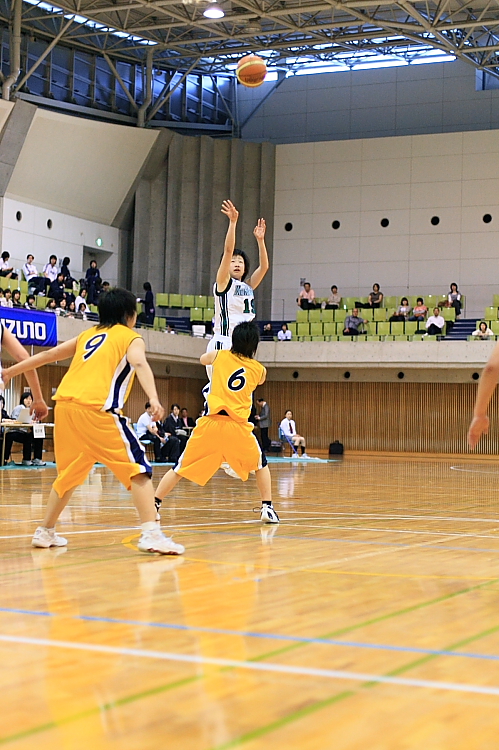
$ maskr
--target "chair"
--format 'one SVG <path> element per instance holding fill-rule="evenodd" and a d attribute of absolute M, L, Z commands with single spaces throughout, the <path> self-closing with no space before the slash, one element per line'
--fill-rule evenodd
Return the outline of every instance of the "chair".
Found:
<path fill-rule="evenodd" d="M 378 322 L 376 325 L 376 331 L 377 335 L 386 336 L 390 334 L 390 323 L 385 321 L 386 322 Z"/>
<path fill-rule="evenodd" d="M 314 337 L 314 336 L 318 336 L 323 337 L 323 324 L 320 322 L 313 322 L 311 323 L 310 324 L 310 335 Z"/>
<path fill-rule="evenodd" d="M 441 314 L 443 318 L 447 321 L 454 321 L 456 312 L 455 308 L 442 308 L 441 310 Z M 496 314 L 497 316 L 497 312 L 496 310 Z"/>
<path fill-rule="evenodd" d="M 169 305 L 169 294 L 165 293 L 157 293 L 156 296 L 156 305 L 159 307 L 168 307 Z"/>
<path fill-rule="evenodd" d="M 208 306 L 208 300 L 207 296 L 203 295 L 195 295 L 194 298 L 194 305 L 195 307 L 204 308 Z"/>
<path fill-rule="evenodd" d="M 311 323 L 316 323 L 320 322 L 321 318 L 321 312 L 320 308 L 315 310 L 309 310 L 308 313 L 308 321 Z"/>
<path fill-rule="evenodd" d="M 406 321 L 405 324 L 405 332 L 407 335 L 411 335 L 411 336 L 415 334 L 417 329 L 418 329 L 418 321 Z"/>
<path fill-rule="evenodd" d="M 23 294 L 27 294 L 28 292 L 28 282 L 24 280 L 19 280 L 18 283 L 18 287 Z"/>
<path fill-rule="evenodd" d="M 297 323 L 303 323 L 308 322 L 309 318 L 309 311 L 307 310 L 303 310 L 299 308 L 296 313 L 296 319 Z"/>
<path fill-rule="evenodd" d="M 386 321 L 386 308 L 375 308 L 373 311 L 373 320 L 376 322 L 380 321 L 378 322 Z"/>
<path fill-rule="evenodd" d="M 490 327 L 494 334 L 499 335 L 499 320 L 497 321 L 491 321 L 490 323 Z"/>
<path fill-rule="evenodd" d="M 194 295 L 190 295 L 184 294 L 181 297 L 182 304 L 182 308 L 190 308 L 195 307 L 195 300 Z"/>
<path fill-rule="evenodd" d="M 324 336 L 323 335 L 319 336 L 318 335 L 316 336 L 312 336 L 311 339 L 313 341 L 319 341 L 323 342 L 326 340 Z"/>
<path fill-rule="evenodd" d="M 297 335 L 297 323 L 295 322 L 291 322 L 286 325 L 291 332 L 294 339 Z"/>
<path fill-rule="evenodd" d="M 366 341 L 374 341 L 378 342 L 381 341 L 381 337 L 377 335 L 367 335 L 366 337 Z"/>
<path fill-rule="evenodd" d="M 48 299 L 44 296 L 36 296 L 36 308 L 39 310 L 44 310 L 46 306 Z"/>
<path fill-rule="evenodd" d="M 169 294 L 169 307 L 173 307 L 180 308 L 182 307 L 182 295 L 180 294 Z"/>
<path fill-rule="evenodd" d="M 337 324 L 333 322 L 325 322 L 327 323 L 323 323 L 323 334 L 326 336 L 336 336 L 337 334 Z"/>
<path fill-rule="evenodd" d="M 353 297 L 347 297 L 342 299 L 343 310 L 351 310 L 355 308 L 355 304 L 358 299 L 359 298 Z"/>
<path fill-rule="evenodd" d="M 402 321 L 396 321 L 391 323 L 391 334 L 394 335 L 398 336 L 399 335 L 403 335 L 404 331 L 404 322 Z"/>
<path fill-rule="evenodd" d="M 298 452 L 291 439 L 291 438 L 286 435 L 279 426 L 278 435 L 279 439 L 282 443 L 283 453 L 286 445 L 288 445 L 291 449 L 291 455 L 296 454 L 294 455 L 298 456 Z"/>
<path fill-rule="evenodd" d="M 398 341 L 406 341 L 408 340 L 408 336 L 403 334 L 397 334 L 393 336 L 393 340 Z"/>
<path fill-rule="evenodd" d="M 440 296 L 429 294 L 425 295 L 423 295 L 424 300 L 425 300 L 424 304 L 425 304 L 431 312 L 434 308 L 438 306 L 438 302 L 440 302 L 442 298 Z"/>
<path fill-rule="evenodd" d="M 342 309 L 340 309 L 332 311 L 334 312 L 334 318 L 335 322 L 339 322 L 343 323 L 345 321 L 346 315 L 346 310 Z"/>
<path fill-rule="evenodd" d="M 484 319 L 495 320 L 499 319 L 498 318 L 498 308 L 493 306 L 485 308 Z"/>
<path fill-rule="evenodd" d="M 305 323 L 298 322 L 297 325 L 297 336 L 301 337 L 310 335 L 310 326 L 309 322 Z"/>
<path fill-rule="evenodd" d="M 153 329 L 157 331 L 163 331 L 163 333 L 166 329 L 166 318 L 155 316 L 153 325 Z"/>
<path fill-rule="evenodd" d="M 203 320 L 206 322 L 211 322 L 214 316 L 215 312 L 214 308 L 210 308 L 208 307 L 204 309 L 203 314 Z"/>
<path fill-rule="evenodd" d="M 321 313 L 321 319 L 323 323 L 329 323 L 334 321 L 334 314 L 335 310 L 331 309 L 327 310 L 322 310 Z"/>
<path fill-rule="evenodd" d="M 204 308 L 194 307 L 190 309 L 190 321 L 196 321 L 203 322 L 203 318 Z"/>
<path fill-rule="evenodd" d="M 499 294 L 494 294 L 493 297 L 493 306 L 497 308 L 499 308 Z"/>
<path fill-rule="evenodd" d="M 396 296 L 385 296 L 383 299 L 383 307 L 389 309 L 394 308 L 394 309 L 398 307 L 400 298 Z"/>

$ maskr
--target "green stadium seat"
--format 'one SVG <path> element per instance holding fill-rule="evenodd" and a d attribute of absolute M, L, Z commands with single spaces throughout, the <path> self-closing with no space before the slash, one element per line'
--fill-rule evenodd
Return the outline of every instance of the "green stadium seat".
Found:
<path fill-rule="evenodd" d="M 355 302 L 360 302 L 363 304 L 367 304 L 369 300 L 368 296 L 364 297 L 357 297 L 355 300 Z"/>
<path fill-rule="evenodd" d="M 402 321 L 391 322 L 391 328 L 390 333 L 393 335 L 403 335 L 404 331 L 404 322 Z"/>
<path fill-rule="evenodd" d="M 454 321 L 456 312 L 455 308 L 442 308 L 441 310 L 441 314 L 443 318 L 447 321 Z"/>
<path fill-rule="evenodd" d="M 336 312 L 332 309 L 328 309 L 330 310 L 322 310 L 321 313 L 321 319 L 323 323 L 327 323 L 335 321 L 334 320 L 334 312 Z"/>
<path fill-rule="evenodd" d="M 424 303 L 428 308 L 432 315 L 434 308 L 438 306 L 438 303 L 442 301 L 447 296 L 445 295 L 444 297 L 437 295 L 428 294 L 423 296 L 425 301 Z"/>
<path fill-rule="evenodd" d="M 307 321 L 307 323 L 301 322 L 297 322 L 297 336 L 299 337 L 308 336 L 310 333 L 310 325 Z"/>
<path fill-rule="evenodd" d="M 490 324 L 489 328 L 490 327 L 494 334 L 499 335 L 499 320 L 497 321 L 491 321 Z"/>
<path fill-rule="evenodd" d="M 296 315 L 296 321 L 297 323 L 301 323 L 308 322 L 309 311 L 307 310 L 302 310 L 301 308 L 297 310 Z"/>
<path fill-rule="evenodd" d="M 324 335 L 329 336 L 333 336 L 337 334 L 337 324 L 333 322 L 326 322 L 324 323 L 323 324 L 323 331 Z"/>
<path fill-rule="evenodd" d="M 163 307 L 168 307 L 169 305 L 169 294 L 165 293 L 157 293 L 156 296 L 156 306 Z"/>
<path fill-rule="evenodd" d="M 319 336 L 323 337 L 323 324 L 320 322 L 314 322 L 310 323 L 310 334 L 313 336 Z"/>
<path fill-rule="evenodd" d="M 358 298 L 352 297 L 347 297 L 342 299 L 342 301 L 343 309 L 348 310 L 349 310 L 353 309 Z"/>
<path fill-rule="evenodd" d="M 297 335 L 297 325 L 295 322 L 291 322 L 287 324 L 288 328 L 291 332 L 294 339 Z"/>
<path fill-rule="evenodd" d="M 397 334 L 393 336 L 393 340 L 398 341 L 407 341 L 408 339 L 407 335 L 401 334 Z"/>
<path fill-rule="evenodd" d="M 398 307 L 400 298 L 395 296 L 385 296 L 383 300 L 383 307 L 387 309 L 394 309 Z"/>
<path fill-rule="evenodd" d="M 494 294 L 493 297 L 493 306 L 497 308 L 499 308 L 499 294 Z"/>
<path fill-rule="evenodd" d="M 312 340 L 311 336 L 307 335 L 299 337 L 298 337 L 300 341 L 310 341 Z"/>
<path fill-rule="evenodd" d="M 209 308 L 209 307 L 204 309 L 203 314 L 203 320 L 206 321 L 211 322 L 214 316 L 215 312 L 214 308 Z"/>
<path fill-rule="evenodd" d="M 386 336 L 390 334 L 390 323 L 388 322 L 378 322 L 376 325 L 376 331 L 377 335 L 379 335 Z"/>
<path fill-rule="evenodd" d="M 418 321 L 406 321 L 405 324 L 405 333 L 408 335 L 414 335 L 418 327 Z M 424 323 L 421 324 L 424 325 Z"/>
<path fill-rule="evenodd" d="M 18 287 L 22 293 L 27 294 L 28 292 L 28 285 L 27 281 L 23 280 L 18 280 Z"/>
<path fill-rule="evenodd" d="M 195 295 L 194 298 L 194 306 L 197 307 L 203 308 L 208 307 L 208 300 L 207 296 L 203 295 Z"/>
<path fill-rule="evenodd" d="M 379 321 L 386 321 L 386 308 L 375 308 L 373 311 L 373 317 L 374 321 L 378 322 Z"/>
<path fill-rule="evenodd" d="M 166 318 L 155 316 L 153 326 L 154 330 L 161 331 L 165 331 L 166 329 Z"/>
<path fill-rule="evenodd" d="M 343 323 L 346 317 L 346 310 L 343 309 L 333 310 L 334 314 L 334 318 L 335 322 L 339 322 Z"/>
<path fill-rule="evenodd" d="M 422 340 L 425 342 L 436 342 L 437 340 L 436 336 L 428 335 L 426 335 L 422 337 Z"/>
<path fill-rule="evenodd" d="M 316 336 L 312 336 L 311 339 L 313 341 L 325 341 L 325 337 L 323 335 L 319 336 L 318 335 Z"/>
<path fill-rule="evenodd" d="M 320 308 L 315 310 L 309 310 L 308 313 L 308 321 L 311 323 L 316 323 L 320 322 L 321 318 L 321 312 Z"/>
<path fill-rule="evenodd" d="M 194 307 L 190 309 L 190 320 L 193 321 L 203 321 L 203 318 L 204 308 Z"/>
<path fill-rule="evenodd" d="M 173 307 L 180 308 L 182 307 L 182 295 L 180 294 L 169 294 L 169 307 Z"/>
<path fill-rule="evenodd" d="M 497 308 L 493 306 L 485 308 L 484 319 L 493 320 L 497 320 L 498 318 L 498 308 Z"/>
<path fill-rule="evenodd" d="M 378 342 L 381 341 L 381 337 L 377 335 L 374 335 L 370 334 L 366 336 L 366 340 L 369 341 L 374 341 Z"/>
<path fill-rule="evenodd" d="M 194 295 L 190 295 L 184 294 L 182 296 L 181 294 L 182 304 L 182 308 L 190 308 L 195 307 L 195 300 Z"/>

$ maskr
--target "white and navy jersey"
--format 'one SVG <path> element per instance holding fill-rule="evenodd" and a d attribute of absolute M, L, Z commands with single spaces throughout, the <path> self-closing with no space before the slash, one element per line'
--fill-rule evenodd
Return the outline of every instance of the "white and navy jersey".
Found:
<path fill-rule="evenodd" d="M 215 337 L 228 337 L 230 340 L 234 329 L 239 323 L 251 321 L 255 318 L 254 290 L 247 283 L 231 278 L 226 288 L 223 292 L 218 292 L 216 282 L 214 286 L 215 312 L 214 327 Z"/>

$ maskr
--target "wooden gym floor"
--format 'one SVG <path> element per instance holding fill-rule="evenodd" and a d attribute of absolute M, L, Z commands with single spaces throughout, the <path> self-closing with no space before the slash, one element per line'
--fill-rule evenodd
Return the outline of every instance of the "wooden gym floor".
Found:
<path fill-rule="evenodd" d="M 244 485 L 220 472 L 204 490 L 183 481 L 163 512 L 163 523 L 187 549 L 184 559 L 150 557 L 136 552 L 137 518 L 129 497 L 107 471 L 96 468 L 64 514 L 59 531 L 69 537 L 68 550 L 32 550 L 29 542 L 54 475 L 53 469 L 0 471 L 1 497 L 0 605 L 1 713 L 0 745 L 15 749 L 110 750 L 223 750 L 235 747 L 250 750 L 497 750 L 499 743 L 499 465 L 490 460 L 396 458 L 348 457 L 338 463 L 272 465 L 275 505 L 283 520 L 278 528 L 261 525 L 252 507 L 259 507 L 254 479 Z"/>

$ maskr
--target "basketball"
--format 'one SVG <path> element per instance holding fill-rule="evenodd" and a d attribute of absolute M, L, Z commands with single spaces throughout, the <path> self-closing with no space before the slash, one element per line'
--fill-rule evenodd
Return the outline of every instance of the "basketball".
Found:
<path fill-rule="evenodd" d="M 264 81 L 267 73 L 267 69 L 265 61 L 261 57 L 254 55 L 247 55 L 239 61 L 236 73 L 239 82 L 247 87 L 259 87 Z"/>

